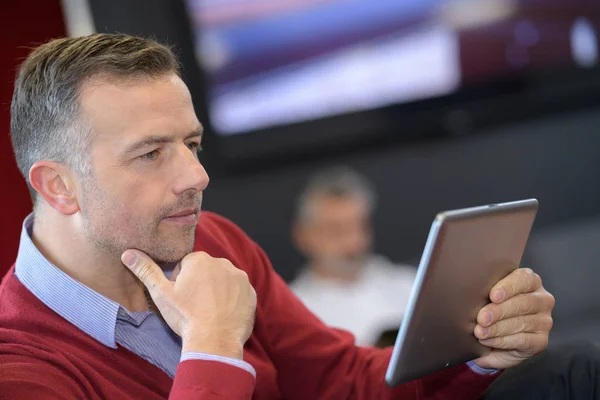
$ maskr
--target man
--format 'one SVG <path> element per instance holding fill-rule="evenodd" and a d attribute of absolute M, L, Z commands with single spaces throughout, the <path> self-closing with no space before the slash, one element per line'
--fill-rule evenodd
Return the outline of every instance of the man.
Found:
<path fill-rule="evenodd" d="M 416 267 L 392 264 L 387 258 L 371 253 L 372 236 L 371 215 L 375 202 L 375 193 L 369 182 L 355 171 L 346 167 L 334 167 L 317 172 L 309 181 L 298 198 L 292 236 L 297 249 L 308 259 L 307 266 L 291 285 L 293 291 L 313 313 L 328 325 L 347 330 L 354 334 L 357 345 L 379 345 L 386 340 L 385 332 L 397 330 L 404 313 L 416 274 Z"/>
<path fill-rule="evenodd" d="M 350 334 L 326 327 L 303 306 L 274 272 L 262 250 L 231 222 L 211 213 L 200 213 L 200 203 L 209 178 L 197 158 L 202 128 L 193 111 L 190 94 L 178 73 L 178 64 L 170 50 L 150 40 L 120 35 L 99 34 L 75 39 L 59 39 L 38 47 L 24 62 L 17 77 L 11 108 L 11 135 L 17 163 L 30 186 L 35 210 L 24 222 L 17 261 L 0 286 L 0 398 L 63 399 L 251 399 L 326 399 L 477 398 L 497 375 L 496 371 L 517 365 L 547 347 L 554 298 L 543 289 L 540 278 L 530 270 L 519 270 L 497 284 L 489 294 L 493 302 L 480 310 L 474 334 L 494 350 L 488 356 L 391 389 L 382 382 L 392 349 L 356 348 Z"/>

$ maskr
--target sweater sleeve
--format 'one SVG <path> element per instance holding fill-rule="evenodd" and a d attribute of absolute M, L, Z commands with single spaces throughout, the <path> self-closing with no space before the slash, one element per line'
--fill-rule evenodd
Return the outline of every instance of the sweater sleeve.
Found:
<path fill-rule="evenodd" d="M 195 359 L 189 359 L 179 363 L 169 398 L 171 400 L 219 400 L 223 399 L 234 400 L 250 400 L 254 391 L 255 380 L 253 375 L 249 372 L 238 366 L 218 361 L 214 361 Z"/>
<path fill-rule="evenodd" d="M 257 319 L 262 318 L 265 322 L 264 334 L 268 336 L 270 356 L 276 366 L 282 396 L 287 399 L 353 399 L 357 400 L 378 399 L 478 399 L 498 374 L 488 375 L 477 374 L 465 364 L 444 370 L 421 379 L 391 388 L 386 385 L 384 380 L 392 349 L 381 349 L 357 347 L 351 333 L 327 327 L 319 320 L 294 296 L 285 283 L 273 270 L 268 259 L 260 247 L 252 242 L 251 249 L 246 252 L 246 259 L 252 263 L 251 279 L 258 296 Z"/>
<path fill-rule="evenodd" d="M 25 356 L 0 354 L 0 400 L 84 400 L 89 398 L 81 388 L 75 379 L 64 371 L 44 361 Z M 179 364 L 169 397 L 170 400 L 250 400 L 254 389 L 254 378 L 251 373 L 237 366 L 217 361 L 201 360 L 195 359 L 183 361 Z"/>

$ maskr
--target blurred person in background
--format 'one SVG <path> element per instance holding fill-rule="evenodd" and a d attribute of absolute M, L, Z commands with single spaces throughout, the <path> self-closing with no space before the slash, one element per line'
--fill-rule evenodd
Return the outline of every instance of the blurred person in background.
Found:
<path fill-rule="evenodd" d="M 372 216 L 376 201 L 376 194 L 370 181 L 349 167 L 339 166 L 317 172 L 309 181 L 298 199 L 292 234 L 296 247 L 307 259 L 306 267 L 292 283 L 291 288 L 310 310 L 328 325 L 350 331 L 355 335 L 357 344 L 383 346 L 391 344 L 404 313 L 416 274 L 416 268 L 405 265 L 396 265 L 384 256 L 372 252 L 373 239 Z"/>

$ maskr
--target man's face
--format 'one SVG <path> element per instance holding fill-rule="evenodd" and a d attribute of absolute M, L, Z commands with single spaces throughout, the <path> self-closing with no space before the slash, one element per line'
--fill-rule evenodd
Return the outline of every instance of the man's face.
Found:
<path fill-rule="evenodd" d="M 369 210 L 366 204 L 362 199 L 352 196 L 322 196 L 314 196 L 311 200 L 310 212 L 305 221 L 301 222 L 297 229 L 297 238 L 299 246 L 308 258 L 320 267 L 343 273 L 345 269 L 349 273 L 361 267 L 365 256 L 370 249 L 372 238 Z"/>
<path fill-rule="evenodd" d="M 82 109 L 93 130 L 90 156 L 92 175 L 81 179 L 80 209 L 86 238 L 100 248 L 117 257 L 127 248 L 135 248 L 145 252 L 158 262 L 173 262 L 179 260 L 192 250 L 203 192 L 209 181 L 208 176 L 197 158 L 202 129 L 194 111 L 189 90 L 175 74 L 126 83 L 98 78 L 84 85 L 81 98 Z"/>

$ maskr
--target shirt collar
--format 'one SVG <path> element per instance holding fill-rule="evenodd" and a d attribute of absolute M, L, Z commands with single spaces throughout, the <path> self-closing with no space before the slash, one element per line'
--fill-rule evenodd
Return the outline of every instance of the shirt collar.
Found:
<path fill-rule="evenodd" d="M 39 300 L 62 317 L 93 338 L 108 347 L 116 348 L 115 333 L 118 312 L 121 306 L 117 303 L 105 297 L 72 278 L 49 261 L 41 254 L 31 239 L 35 215 L 31 214 L 24 220 L 15 268 L 15 275 Z"/>

